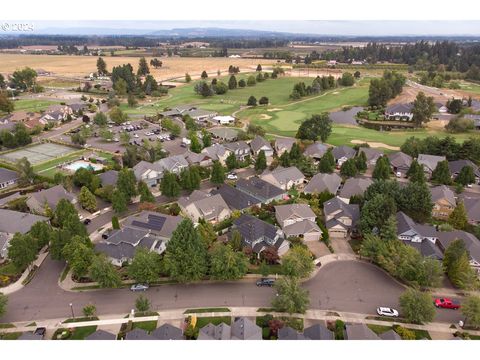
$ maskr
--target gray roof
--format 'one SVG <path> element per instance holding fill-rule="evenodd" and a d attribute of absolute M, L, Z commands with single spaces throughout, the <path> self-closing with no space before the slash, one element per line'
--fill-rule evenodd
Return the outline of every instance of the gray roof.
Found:
<path fill-rule="evenodd" d="M 118 230 L 113 230 L 110 234 L 108 238 L 105 242 L 113 244 L 118 244 L 122 242 L 127 243 L 134 245 L 138 243 L 142 239 L 147 236 L 148 236 L 149 232 L 148 230 L 143 230 L 127 226 L 123 228 Z"/>
<path fill-rule="evenodd" d="M 183 218 L 179 216 L 172 216 L 151 211 L 142 211 L 141 213 L 134 215 L 128 217 L 125 221 L 125 226 L 133 227 L 145 230 L 150 230 L 151 233 L 160 236 L 160 237 L 169 239 L 176 228 Z"/>
<path fill-rule="evenodd" d="M 210 323 L 209 324 L 200 329 L 197 340 L 231 340 L 231 327 L 224 323 L 218 325 L 214 325 Z"/>
<path fill-rule="evenodd" d="M 151 334 L 155 339 L 160 340 L 182 340 L 184 339 L 182 330 L 179 328 L 172 325 L 166 323 L 154 330 Z"/>
<path fill-rule="evenodd" d="M 340 176 L 336 173 L 329 174 L 327 173 L 316 173 L 312 178 L 306 186 L 305 185 L 304 192 L 307 193 L 320 193 L 324 191 L 328 191 L 332 194 L 336 194 L 340 185 L 342 180 Z"/>
<path fill-rule="evenodd" d="M 480 177 L 480 171 L 477 165 L 475 165 L 472 161 L 463 159 L 459 160 L 453 161 L 448 162 L 450 173 L 453 175 L 458 175 L 463 167 L 468 166 L 472 168 L 475 175 L 475 176 Z"/>
<path fill-rule="evenodd" d="M 109 170 L 105 172 L 98 175 L 100 179 L 103 186 L 111 185 L 115 186 L 117 182 L 118 176 L 118 171 L 114 170 Z"/>
<path fill-rule="evenodd" d="M 246 150 L 250 151 L 250 146 L 244 141 L 237 141 L 239 142 L 235 142 L 225 143 L 224 146 L 226 149 L 234 152 L 240 150 Z"/>
<path fill-rule="evenodd" d="M 454 240 L 459 239 L 463 240 L 465 247 L 469 253 L 470 257 L 476 261 L 476 262 L 480 262 L 480 241 L 477 237 L 470 233 L 464 231 L 458 230 L 446 232 L 438 232 L 438 241 L 443 249 L 446 250 L 447 248 Z"/>
<path fill-rule="evenodd" d="M 431 237 L 434 238 L 438 237 L 439 232 L 437 232 L 435 227 L 430 225 L 425 225 L 416 223 L 407 215 L 404 212 L 400 211 L 396 213 L 397 227 L 397 235 L 403 234 L 410 231 L 414 233 L 423 238 Z"/>
<path fill-rule="evenodd" d="M 268 170 L 268 169 L 263 172 L 261 176 L 262 180 L 265 175 L 271 174 L 276 180 L 280 184 L 286 184 L 290 181 L 299 181 L 304 179 L 305 177 L 301 171 L 295 166 L 291 166 L 286 168 L 280 166 L 272 171 Z"/>
<path fill-rule="evenodd" d="M 57 186 L 31 194 L 30 197 L 36 200 L 41 204 L 47 204 L 53 211 L 56 207 L 56 206 L 61 199 L 65 199 L 71 202 L 73 200 L 76 198 L 75 195 L 69 192 L 61 185 L 57 185 Z"/>
<path fill-rule="evenodd" d="M 232 340 L 262 340 L 262 329 L 253 322 L 247 318 L 241 317 L 235 321 L 231 327 L 231 336 Z"/>
<path fill-rule="evenodd" d="M 285 194 L 284 190 L 265 181 L 257 177 L 253 177 L 248 179 L 244 179 L 242 178 L 238 180 L 236 185 L 238 189 L 247 193 L 253 196 L 262 201 L 267 201 L 276 198 Z"/>
<path fill-rule="evenodd" d="M 340 192 L 339 196 L 343 198 L 348 199 L 355 195 L 363 195 L 366 190 L 373 182 L 370 178 L 348 178 L 344 184 Z"/>
<path fill-rule="evenodd" d="M 380 338 L 365 324 L 347 324 L 346 327 L 346 338 L 349 340 L 380 340 Z"/>
<path fill-rule="evenodd" d="M 183 155 L 173 155 L 175 156 L 170 156 L 159 160 L 154 164 L 158 164 L 164 171 L 173 171 L 178 168 L 182 168 L 190 166 L 189 165 L 189 164 Z"/>
<path fill-rule="evenodd" d="M 96 330 L 96 331 L 85 338 L 87 340 L 116 340 L 116 335 L 106 331 L 102 330 Z"/>
<path fill-rule="evenodd" d="M 413 108 L 413 103 L 399 103 L 388 106 L 384 112 L 388 114 L 401 113 L 411 113 Z"/>
<path fill-rule="evenodd" d="M 68 105 L 72 110 L 72 111 L 77 112 L 80 110 L 86 109 L 87 107 L 87 105 L 83 103 L 73 103 Z"/>
<path fill-rule="evenodd" d="M 328 146 L 324 144 L 319 142 L 315 142 L 307 147 L 304 152 L 304 155 L 310 157 L 315 158 L 317 159 L 322 157 L 327 151 L 329 147 Z"/>
<path fill-rule="evenodd" d="M 430 188 L 431 198 L 431 202 L 435 203 L 440 200 L 445 199 L 454 207 L 456 206 L 455 194 L 454 193 L 450 188 L 444 185 L 439 185 L 441 186 L 437 186 Z"/>
<path fill-rule="evenodd" d="M 8 182 L 13 180 L 17 180 L 19 177 L 18 173 L 15 171 L 10 170 L 5 168 L 0 167 L 0 183 Z"/>
<path fill-rule="evenodd" d="M 392 329 L 386 332 L 379 335 L 379 337 L 383 340 L 402 340 L 400 336 Z"/>
<path fill-rule="evenodd" d="M 148 332 L 144 330 L 139 328 L 136 328 L 126 333 L 125 338 L 125 340 L 155 340 L 155 338 L 147 333 Z"/>
<path fill-rule="evenodd" d="M 199 164 L 204 161 L 208 161 L 212 159 L 212 157 L 207 153 L 202 151 L 201 153 L 196 153 L 189 150 L 187 152 L 183 154 L 184 158 L 186 159 L 189 164 Z"/>
<path fill-rule="evenodd" d="M 261 238 L 275 239 L 277 232 L 277 228 L 274 226 L 253 216 L 249 215 L 242 214 L 238 219 L 234 220 L 234 224 L 242 236 L 243 239 L 249 244 Z"/>
<path fill-rule="evenodd" d="M 435 244 L 428 240 L 426 240 L 419 243 L 419 242 L 404 241 L 405 244 L 414 248 L 418 250 L 423 257 L 428 257 L 439 260 L 443 260 L 443 255 L 440 249 Z"/>
<path fill-rule="evenodd" d="M 296 141 L 294 138 L 276 138 L 275 141 L 275 147 L 277 150 L 283 151 L 281 150 L 290 151 L 293 145 Z"/>
<path fill-rule="evenodd" d="M 200 191 L 196 190 L 188 197 L 183 197 L 179 199 L 178 204 L 184 208 L 193 204 L 205 220 L 209 220 L 214 219 L 219 215 L 225 210 L 229 210 L 229 207 L 220 194 L 210 194 Z"/>
<path fill-rule="evenodd" d="M 306 340 L 304 335 L 300 333 L 296 330 L 288 326 L 284 326 L 278 330 L 278 340 Z"/>
<path fill-rule="evenodd" d="M 202 152 L 203 153 L 207 154 L 212 160 L 219 160 L 219 158 L 224 157 L 224 156 L 227 151 L 225 147 L 221 144 L 217 144 L 215 143 L 208 147 L 203 149 Z"/>
<path fill-rule="evenodd" d="M 406 169 L 408 170 L 412 162 L 412 157 L 402 152 L 396 152 L 387 155 L 391 165 L 395 168 Z"/>
<path fill-rule="evenodd" d="M 315 340 L 332 340 L 334 339 L 333 332 L 328 329 L 325 325 L 321 324 L 316 324 L 304 329 L 304 335 L 306 339 Z"/>
<path fill-rule="evenodd" d="M 136 249 L 143 247 L 147 248 L 149 251 L 155 243 L 155 237 L 143 237 L 137 244 L 133 244 L 129 242 L 110 243 L 106 242 L 100 242 L 95 245 L 95 250 L 106 255 L 111 258 L 120 261 L 124 259 L 130 260 L 134 257 Z"/>
<path fill-rule="evenodd" d="M 417 159 L 418 163 L 424 166 L 424 168 L 425 168 L 431 172 L 431 171 L 435 170 L 435 169 L 439 162 L 446 160 L 446 156 L 440 156 L 425 154 L 419 154 L 418 158 Z"/>
<path fill-rule="evenodd" d="M 262 201 L 254 197 L 231 186 L 223 184 L 219 188 L 211 191 L 211 194 L 220 194 L 229 207 L 233 210 L 241 210 L 245 209 L 257 204 L 258 204 Z"/>
<path fill-rule="evenodd" d="M 306 204 L 288 204 L 286 205 L 279 205 L 274 207 L 275 209 L 276 216 L 278 216 L 282 222 L 292 216 L 303 218 L 307 218 L 316 217 L 315 213 L 311 210 L 310 206 Z"/>
<path fill-rule="evenodd" d="M 217 137 L 223 139 L 227 141 L 231 141 L 237 138 L 238 134 L 238 130 L 233 128 L 224 127 L 222 128 L 213 128 L 208 131 L 215 137 Z"/>
<path fill-rule="evenodd" d="M 358 204 L 348 204 L 344 202 L 337 197 L 328 200 L 323 204 L 324 210 L 325 217 L 338 211 L 339 211 L 333 218 L 327 221 L 326 226 L 328 229 L 340 223 L 335 219 L 345 216 L 352 220 L 352 228 L 357 223 L 360 217 L 360 212 Z"/>
<path fill-rule="evenodd" d="M 0 231 L 8 233 L 13 234 L 17 232 L 24 234 L 30 231 L 31 227 L 36 223 L 40 221 L 42 222 L 50 220 L 47 217 L 5 209 L 0 209 Z"/>
<path fill-rule="evenodd" d="M 467 214 L 468 220 L 474 222 L 480 222 L 480 198 L 472 197 L 463 197 L 463 201 Z"/>
<path fill-rule="evenodd" d="M 146 171 L 151 170 L 155 171 L 156 172 L 161 173 L 163 172 L 163 168 L 157 163 L 152 163 L 145 161 L 141 161 L 138 163 L 132 168 L 134 172 L 135 176 L 137 180 L 140 180 L 140 178 Z"/>
<path fill-rule="evenodd" d="M 383 152 L 373 148 L 365 147 L 360 147 L 359 152 L 364 152 L 366 156 L 367 160 L 367 162 L 374 161 L 378 160 L 380 157 L 384 155 L 384 153 Z"/>
<path fill-rule="evenodd" d="M 181 115 L 188 115 L 194 119 L 197 118 L 207 116 L 212 117 L 218 114 L 216 113 L 218 112 L 208 110 L 200 109 L 193 109 L 185 112 Z"/>
<path fill-rule="evenodd" d="M 259 151 L 263 148 L 261 147 L 267 147 L 269 151 L 270 150 L 273 150 L 269 142 L 262 137 L 257 135 L 250 143 L 250 146 L 254 153 L 255 152 Z"/>
<path fill-rule="evenodd" d="M 336 147 L 332 150 L 332 154 L 336 160 L 341 159 L 339 158 L 345 157 L 348 159 L 353 158 L 356 154 L 356 150 L 348 146 L 344 145 Z"/>

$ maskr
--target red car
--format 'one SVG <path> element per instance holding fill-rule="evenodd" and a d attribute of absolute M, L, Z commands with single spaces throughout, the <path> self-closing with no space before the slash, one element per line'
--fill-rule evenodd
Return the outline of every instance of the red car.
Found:
<path fill-rule="evenodd" d="M 454 309 L 458 309 L 460 308 L 460 304 L 456 301 L 448 298 L 436 298 L 434 301 L 434 305 L 438 308 Z"/>

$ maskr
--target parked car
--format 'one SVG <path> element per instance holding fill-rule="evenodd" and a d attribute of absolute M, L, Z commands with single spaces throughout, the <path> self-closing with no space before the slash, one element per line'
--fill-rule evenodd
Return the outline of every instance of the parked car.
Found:
<path fill-rule="evenodd" d="M 108 232 L 104 232 L 102 235 L 102 239 L 108 239 L 109 235 L 109 233 Z"/>
<path fill-rule="evenodd" d="M 149 286 L 148 284 L 135 284 L 131 286 L 130 290 L 134 292 L 139 291 L 144 291 L 148 290 Z"/>
<path fill-rule="evenodd" d="M 42 337 L 42 339 L 43 339 L 46 333 L 46 328 L 44 327 L 39 327 L 34 331 L 34 335 L 38 335 Z"/>
<path fill-rule="evenodd" d="M 386 307 L 381 307 L 377 308 L 377 314 L 381 316 L 394 317 L 398 317 L 399 315 L 398 311 L 392 308 Z"/>
<path fill-rule="evenodd" d="M 237 174 L 233 172 L 231 174 L 230 172 L 227 176 L 227 179 L 230 180 L 237 180 L 238 178 Z"/>
<path fill-rule="evenodd" d="M 88 218 L 87 218 L 82 222 L 86 225 L 89 225 L 90 224 L 92 220 Z"/>
<path fill-rule="evenodd" d="M 256 284 L 258 287 L 269 286 L 267 287 L 272 287 L 274 285 L 275 281 L 274 279 L 266 278 L 262 278 L 256 282 Z"/>
<path fill-rule="evenodd" d="M 400 172 L 396 172 L 396 177 L 401 178 L 402 177 L 402 173 Z"/>
<path fill-rule="evenodd" d="M 453 300 L 449 298 L 436 298 L 434 301 L 434 305 L 438 308 L 455 309 L 459 309 L 460 307 L 460 303 L 457 301 Z"/>

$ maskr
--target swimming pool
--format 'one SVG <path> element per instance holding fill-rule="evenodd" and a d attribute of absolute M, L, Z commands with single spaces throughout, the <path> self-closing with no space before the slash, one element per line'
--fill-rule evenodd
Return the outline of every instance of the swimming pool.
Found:
<path fill-rule="evenodd" d="M 64 166 L 64 168 L 73 172 L 77 171 L 78 169 L 83 168 L 90 169 L 94 171 L 102 170 L 104 167 L 103 165 L 89 162 L 84 160 L 79 160 Z"/>

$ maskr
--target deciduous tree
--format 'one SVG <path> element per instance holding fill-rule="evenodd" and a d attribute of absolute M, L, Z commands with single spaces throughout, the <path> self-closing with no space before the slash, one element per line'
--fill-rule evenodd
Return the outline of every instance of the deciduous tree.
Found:
<path fill-rule="evenodd" d="M 121 279 L 119 274 L 115 268 L 108 260 L 105 255 L 98 255 L 93 258 L 92 263 L 89 269 L 90 276 L 94 281 L 98 282 L 101 287 L 108 288 L 118 288 L 121 284 Z"/>
<path fill-rule="evenodd" d="M 309 305 L 309 296 L 308 291 L 301 288 L 299 282 L 296 278 L 286 277 L 277 280 L 275 286 L 277 293 L 272 302 L 272 306 L 274 310 L 279 312 L 296 313 L 305 313 Z"/>
<path fill-rule="evenodd" d="M 408 321 L 416 323 L 427 323 L 432 321 L 435 315 L 435 308 L 432 301 L 431 295 L 412 288 L 409 288 L 401 295 L 399 300 L 403 315 Z"/>
<path fill-rule="evenodd" d="M 225 245 L 218 243 L 213 246 L 210 256 L 210 274 L 214 279 L 225 280 L 234 280 L 242 278 L 246 273 L 248 269 L 248 258 L 241 252 L 235 252 L 230 245 Z"/>
<path fill-rule="evenodd" d="M 144 247 L 139 247 L 136 251 L 132 261 L 128 268 L 128 272 L 129 276 L 133 278 L 136 282 L 141 283 L 152 283 L 158 279 L 160 271 L 160 257 L 157 253 L 150 251 Z"/>
<path fill-rule="evenodd" d="M 300 278 L 305 278 L 309 276 L 312 272 L 314 268 L 312 257 L 310 252 L 307 247 L 301 246 L 295 246 L 282 258 L 282 268 L 284 273 L 288 276 Z"/>

